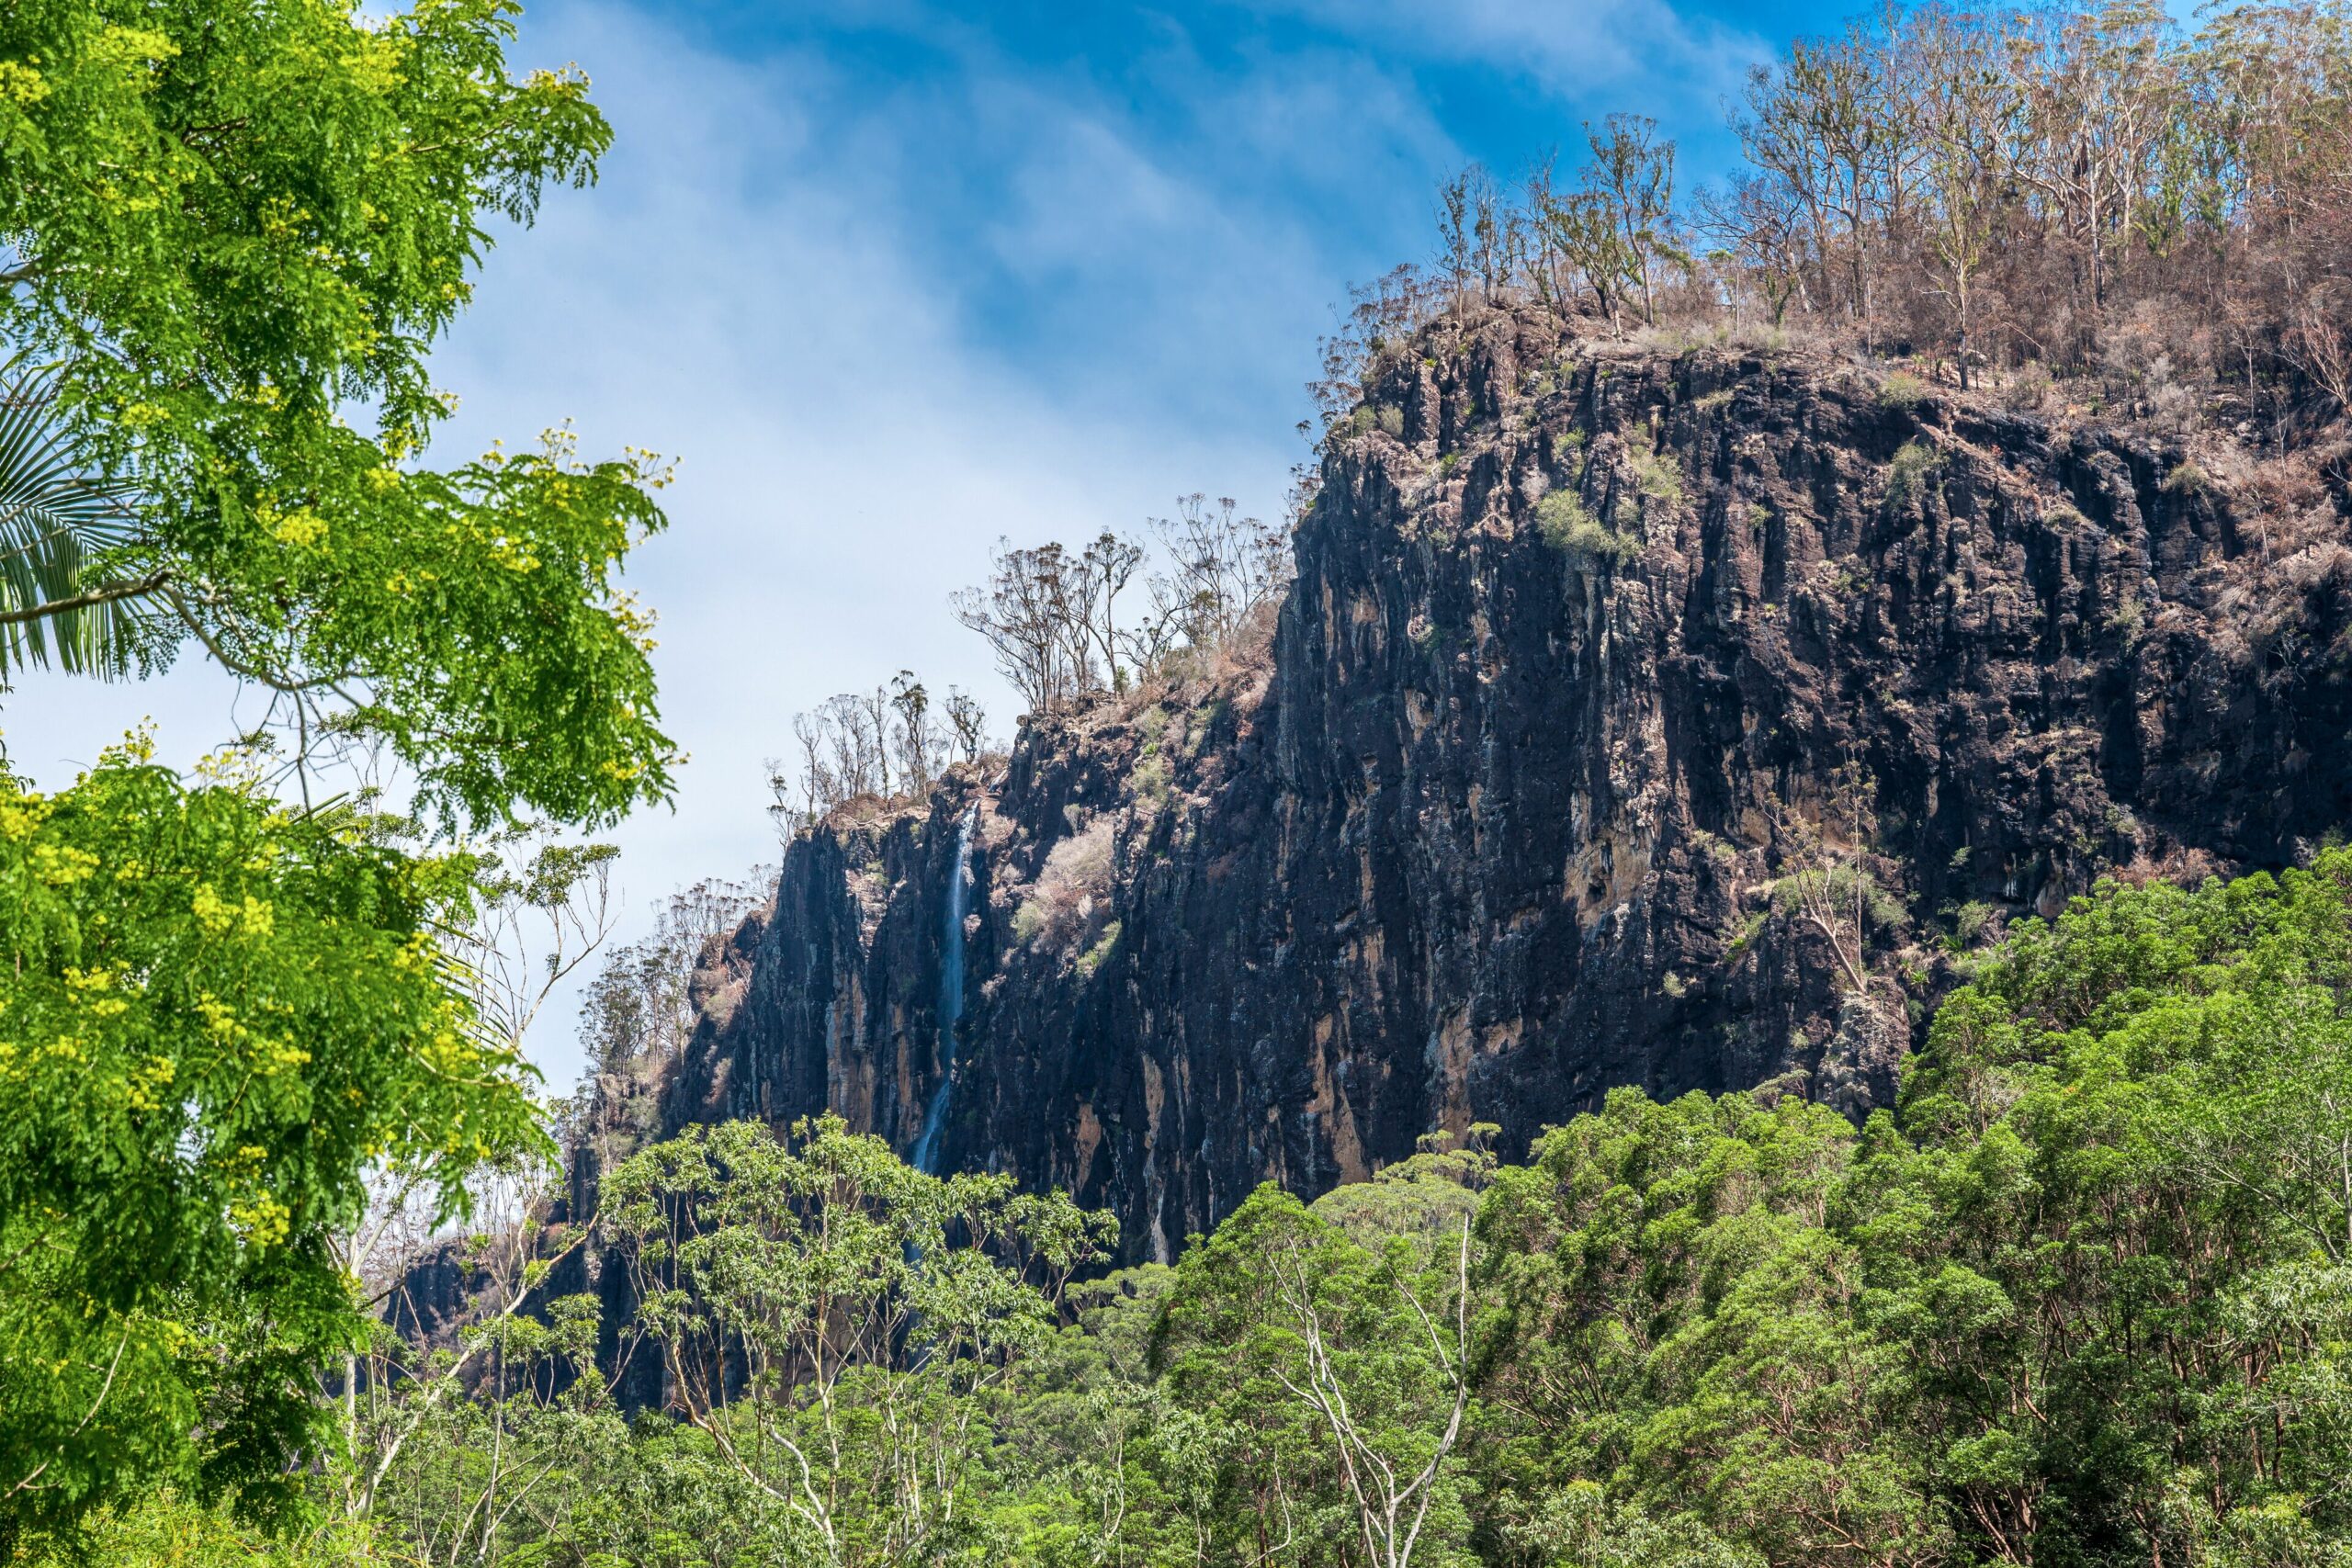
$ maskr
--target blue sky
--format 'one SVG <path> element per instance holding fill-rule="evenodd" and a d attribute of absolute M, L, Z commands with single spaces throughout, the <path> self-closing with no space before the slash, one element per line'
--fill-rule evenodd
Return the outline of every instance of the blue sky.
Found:
<path fill-rule="evenodd" d="M 1832 26 L 1843 12 L 1804 6 L 1285 0 L 1152 10 L 1110 5 L 720 4 L 539 0 L 526 16 L 518 65 L 581 63 L 617 132 L 598 189 L 553 195 L 535 229 L 503 237 L 470 315 L 438 355 L 439 375 L 463 400 L 445 457 L 571 418 L 589 453 L 645 445 L 681 459 L 669 534 L 643 550 L 632 584 L 661 612 L 665 716 L 691 756 L 675 812 L 644 812 L 619 829 L 630 935 L 669 888 L 774 858 L 761 761 L 785 750 L 791 713 L 904 668 L 984 691 L 1004 731 L 1012 709 L 976 639 L 949 620 L 946 595 L 979 577 L 999 534 L 1024 543 L 1136 526 L 1190 490 L 1233 495 L 1261 513 L 1280 508 L 1317 347 L 1349 285 L 1429 253 L 1434 181 L 1474 157 L 1507 175 L 1615 108 L 1652 114 L 1683 146 L 1687 181 L 1720 174 L 1732 152 L 1723 111 L 1747 65 L 1791 34 Z M 162 682 L 110 691 L 41 683 L 9 699 L 10 754 L 43 783 L 61 783 L 128 724 L 153 716 L 168 759 L 189 761 L 256 707 L 191 661 Z M 564 997 L 532 1042 L 555 1088 L 578 1070 Z"/>

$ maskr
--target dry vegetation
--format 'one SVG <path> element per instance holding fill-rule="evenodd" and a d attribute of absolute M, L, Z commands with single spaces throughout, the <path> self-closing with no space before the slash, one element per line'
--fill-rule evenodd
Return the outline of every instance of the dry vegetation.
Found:
<path fill-rule="evenodd" d="M 2283 446 L 2338 416 L 2352 395 L 2352 35 L 2336 7 L 2265 2 L 2214 12 L 2189 32 L 2152 4 L 1965 13 L 1934 5 L 1884 10 L 1833 37 L 1803 40 L 1753 75 L 1732 118 L 1747 163 L 1724 186 L 1677 202 L 1674 146 L 1640 117 L 1614 116 L 1586 131 L 1584 157 L 1570 170 L 1546 161 L 1511 189 L 1475 166 L 1441 187 L 1439 252 L 1432 268 L 1402 267 L 1360 293 L 1347 330 L 1329 344 L 1320 393 L 1328 423 L 1352 415 L 1366 371 L 1431 318 L 1496 305 L 1533 306 L 1616 337 L 1770 347 L 1805 338 L 1911 367 L 1888 382 L 1890 397 L 1924 395 L 1934 382 L 1989 389 L 2020 410 L 2071 405 L 2093 416 L 2149 421 L 2182 433 L 2208 424 Z"/>

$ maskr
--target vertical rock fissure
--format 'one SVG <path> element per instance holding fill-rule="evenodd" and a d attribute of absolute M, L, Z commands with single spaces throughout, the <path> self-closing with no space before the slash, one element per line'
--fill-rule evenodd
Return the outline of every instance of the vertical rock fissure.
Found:
<path fill-rule="evenodd" d="M 947 890 L 941 954 L 940 988 L 937 1010 L 939 1077 L 910 1158 L 915 1168 L 926 1174 L 935 1174 L 940 1135 L 949 1103 L 956 1043 L 956 1032 L 964 1006 L 965 922 L 968 906 L 970 850 L 979 808 L 977 801 L 965 815 L 959 826 L 955 860 Z"/>

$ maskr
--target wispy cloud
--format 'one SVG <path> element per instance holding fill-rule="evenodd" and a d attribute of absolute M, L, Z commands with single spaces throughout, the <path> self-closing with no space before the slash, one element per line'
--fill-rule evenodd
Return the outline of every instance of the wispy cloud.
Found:
<path fill-rule="evenodd" d="M 1736 96 L 1749 66 L 1770 56 L 1772 45 L 1750 29 L 1668 0 L 1577 0 L 1571 4 L 1520 0 L 1265 0 L 1268 12 L 1304 18 L 1333 33 L 1419 58 L 1476 65 L 1504 78 L 1525 78 L 1563 101 L 1572 113 L 1595 117 L 1619 109 L 1649 113 L 1686 134 L 1711 130 L 1723 101 Z"/>
<path fill-rule="evenodd" d="M 526 39 L 535 51 L 589 62 L 619 139 L 599 191 L 560 202 L 493 259 L 475 312 L 440 361 L 448 383 L 469 394 L 453 442 L 509 435 L 548 417 L 573 416 L 592 450 L 628 442 L 682 455 L 671 533 L 644 550 L 637 586 L 660 611 L 664 713 L 691 755 L 676 814 L 644 814 L 619 831 L 630 893 L 639 900 L 772 855 L 762 760 L 785 750 L 790 713 L 903 668 L 988 693 L 1005 729 L 1012 707 L 977 641 L 946 615 L 947 594 L 981 576 L 993 540 L 1078 536 L 1165 511 L 1178 492 L 1207 486 L 1272 508 L 1300 450 L 1289 427 L 1336 279 L 1310 214 L 1285 211 L 1282 181 L 1218 181 L 1278 108 L 1280 79 L 1223 82 L 1185 111 L 1208 123 L 1186 144 L 1149 131 L 1108 92 L 975 58 L 945 96 L 901 89 L 859 103 L 836 62 L 813 47 L 726 59 L 639 10 L 577 7 Z M 534 1043 L 559 1081 L 574 1069 L 568 1036 Z M 1402 141 L 1436 134 L 1396 96 Z"/>

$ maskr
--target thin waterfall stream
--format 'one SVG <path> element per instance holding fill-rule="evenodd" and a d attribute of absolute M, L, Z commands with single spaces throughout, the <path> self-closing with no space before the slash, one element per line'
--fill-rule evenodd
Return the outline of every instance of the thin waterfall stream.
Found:
<path fill-rule="evenodd" d="M 927 1110 L 921 1134 L 912 1150 L 911 1164 L 924 1174 L 935 1174 L 939 1141 L 950 1098 L 956 1043 L 955 1031 L 964 1007 L 965 926 L 970 894 L 970 851 L 979 809 L 976 801 L 961 820 L 945 907 L 937 1010 L 940 1077 Z"/>

